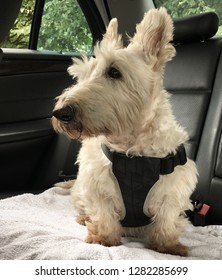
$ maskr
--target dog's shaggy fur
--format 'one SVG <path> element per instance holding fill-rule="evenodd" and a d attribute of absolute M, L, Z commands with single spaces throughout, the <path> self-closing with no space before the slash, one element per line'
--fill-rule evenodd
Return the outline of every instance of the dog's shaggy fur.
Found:
<path fill-rule="evenodd" d="M 106 157 L 101 149 L 101 143 L 105 143 L 110 149 L 123 153 L 129 156 L 147 156 L 163 158 L 171 153 L 176 153 L 177 148 L 188 140 L 187 132 L 175 121 L 169 101 L 169 94 L 163 89 L 163 76 L 165 64 L 175 55 L 175 50 L 171 42 L 173 35 L 173 22 L 163 7 L 158 10 L 154 9 L 146 13 L 141 23 L 137 25 L 135 34 L 125 49 L 122 44 L 121 37 L 117 32 L 118 27 L 116 19 L 112 19 L 102 40 L 95 48 L 95 57 L 75 59 L 73 64 L 68 70 L 71 75 L 78 79 L 77 84 L 65 90 L 57 99 L 52 120 L 53 126 L 57 131 L 66 133 L 72 138 L 82 139 L 82 146 L 78 156 L 79 170 L 76 182 L 61 183 L 61 187 L 68 183 L 68 186 L 73 185 L 71 192 L 75 209 L 79 212 L 78 222 L 87 226 L 88 232 L 85 242 L 101 244 L 107 246 L 115 246 L 121 244 L 121 236 L 144 236 L 149 247 L 159 252 L 183 255 L 187 255 L 189 249 L 179 242 L 179 235 L 186 221 L 185 210 L 193 208 L 189 198 L 195 187 L 197 180 L 197 170 L 194 162 L 189 159 L 185 165 L 175 167 L 174 172 L 168 175 L 160 175 L 159 179 L 151 189 L 145 201 L 144 208 L 145 213 L 152 218 L 152 222 L 147 226 L 132 228 L 122 228 L 120 221 L 124 215 L 124 207 L 117 181 L 112 172 L 112 164 Z M 72 108 L 73 118 L 65 120 L 58 117 L 59 113 L 67 107 Z"/>

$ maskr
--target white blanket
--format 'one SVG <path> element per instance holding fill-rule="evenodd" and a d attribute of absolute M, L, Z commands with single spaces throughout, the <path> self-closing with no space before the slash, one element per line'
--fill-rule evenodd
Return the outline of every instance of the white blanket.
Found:
<path fill-rule="evenodd" d="M 38 195 L 27 194 L 0 200 L 0 259 L 34 259 L 41 260 L 45 259 L 70 260 L 77 259 L 81 260 L 90 259 L 96 260 L 101 259 L 107 260 L 112 259 L 131 259 L 142 260 L 160 259 L 164 260 L 181 259 L 222 259 L 222 226 L 194 227 L 191 225 L 185 228 L 181 236 L 181 241 L 190 247 L 190 256 L 187 258 L 158 253 L 154 251 L 147 249 L 141 241 L 133 238 L 122 238 L 122 246 L 112 247 L 106 247 L 95 244 L 88 244 L 83 241 L 86 236 L 86 228 L 75 222 L 75 214 L 70 202 L 69 190 L 60 189 L 56 186 Z"/>

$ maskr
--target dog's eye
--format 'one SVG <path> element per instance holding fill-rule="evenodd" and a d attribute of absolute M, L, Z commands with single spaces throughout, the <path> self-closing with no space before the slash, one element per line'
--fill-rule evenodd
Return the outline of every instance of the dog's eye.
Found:
<path fill-rule="evenodd" d="M 110 78 L 117 79 L 121 78 L 122 76 L 121 72 L 117 69 L 113 67 L 110 67 L 107 72 L 107 74 Z"/>

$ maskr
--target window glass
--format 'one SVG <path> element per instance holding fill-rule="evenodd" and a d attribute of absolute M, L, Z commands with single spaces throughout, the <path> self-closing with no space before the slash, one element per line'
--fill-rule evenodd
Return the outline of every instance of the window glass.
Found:
<path fill-rule="evenodd" d="M 31 25 L 34 11 L 35 1 L 36 0 L 23 0 L 21 8 L 18 16 L 14 24 L 9 33 L 5 39 L 1 44 L 1 47 L 10 48 L 28 48 Z"/>
<path fill-rule="evenodd" d="M 92 46 L 92 36 L 85 18 L 82 11 L 79 6 L 76 0 L 46 0 L 40 29 L 37 50 L 50 50 L 60 52 L 89 52 Z"/>
<path fill-rule="evenodd" d="M 157 7 L 163 6 L 167 8 L 168 12 L 170 13 L 173 18 L 178 18 L 183 17 L 189 15 L 195 14 L 212 11 L 216 13 L 218 15 L 219 19 L 219 28 L 217 34 L 218 35 L 222 35 L 222 1 L 220 0 L 201 0 L 197 1 L 193 0 L 155 0 L 155 3 Z"/>
<path fill-rule="evenodd" d="M 37 49 L 40 50 L 47 50 L 59 52 L 90 52 L 92 45 L 92 36 L 84 15 L 76 0 L 45 0 L 44 9 L 39 34 Z M 29 43 L 31 26 L 35 7 L 35 0 L 23 0 L 19 15 L 5 40 L 1 43 L 1 47 L 10 48 L 29 48 Z"/>

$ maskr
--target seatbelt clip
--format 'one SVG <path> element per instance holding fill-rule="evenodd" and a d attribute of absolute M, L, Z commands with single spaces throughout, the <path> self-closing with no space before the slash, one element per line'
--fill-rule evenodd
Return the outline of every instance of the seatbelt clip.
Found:
<path fill-rule="evenodd" d="M 202 204 L 202 206 L 198 212 L 199 215 L 206 216 L 210 208 L 210 206 L 206 204 Z"/>
<path fill-rule="evenodd" d="M 207 216 L 209 212 L 210 208 L 211 207 L 207 204 L 203 203 L 196 203 L 196 206 L 194 203 L 194 219 L 193 224 L 196 226 L 205 226 L 207 223 Z"/>

